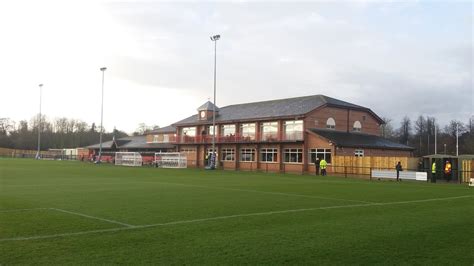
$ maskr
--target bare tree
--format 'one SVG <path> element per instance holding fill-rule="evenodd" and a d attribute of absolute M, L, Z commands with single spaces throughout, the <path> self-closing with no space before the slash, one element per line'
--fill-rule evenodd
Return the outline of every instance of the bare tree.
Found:
<path fill-rule="evenodd" d="M 400 143 L 404 143 L 404 144 L 408 145 L 408 142 L 411 135 L 411 121 L 409 117 L 407 116 L 406 116 L 402 119 L 401 124 L 399 131 L 399 139 Z"/>

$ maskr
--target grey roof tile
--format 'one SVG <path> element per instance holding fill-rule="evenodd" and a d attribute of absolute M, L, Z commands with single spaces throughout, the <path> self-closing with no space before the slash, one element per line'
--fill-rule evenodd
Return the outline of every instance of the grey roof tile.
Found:
<path fill-rule="evenodd" d="M 378 118 L 370 109 L 357 105 L 322 95 L 311 95 L 313 96 L 308 96 L 275 100 L 241 104 L 231 105 L 220 108 L 215 120 L 219 122 L 241 120 L 246 120 L 270 118 L 281 117 L 301 116 L 315 109 L 324 105 L 337 106 L 346 108 L 361 109 L 366 110 L 374 114 L 374 116 Z M 197 115 L 193 115 L 189 117 L 173 124 L 175 126 L 190 124 L 208 124 L 210 121 L 199 121 Z"/>
<path fill-rule="evenodd" d="M 414 148 L 406 145 L 400 144 L 378 136 L 361 133 L 356 133 L 323 129 L 315 129 L 313 128 L 308 130 L 329 140 L 337 146 L 359 148 L 370 148 L 385 149 L 408 150 L 414 150 Z"/>

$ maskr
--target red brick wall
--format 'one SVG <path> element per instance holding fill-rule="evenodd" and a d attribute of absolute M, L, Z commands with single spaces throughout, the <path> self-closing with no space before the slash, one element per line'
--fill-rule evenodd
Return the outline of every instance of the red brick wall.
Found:
<path fill-rule="evenodd" d="M 315 110 L 311 112 L 306 116 L 304 120 L 304 124 L 306 129 L 310 128 L 314 128 L 325 129 L 327 120 L 331 117 L 335 119 L 336 125 L 335 130 L 342 131 L 347 131 L 351 132 L 355 121 L 360 121 L 362 125 L 362 132 L 375 135 L 380 135 L 379 124 L 375 118 L 368 112 L 360 111 L 331 107 L 324 107 Z M 364 122 L 363 116 L 366 117 Z"/>

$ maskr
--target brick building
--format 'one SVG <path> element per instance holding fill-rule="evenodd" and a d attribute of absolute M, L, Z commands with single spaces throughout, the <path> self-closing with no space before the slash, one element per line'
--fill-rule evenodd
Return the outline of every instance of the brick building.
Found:
<path fill-rule="evenodd" d="M 212 141 L 214 129 L 216 133 L 215 140 L 219 166 L 226 169 L 257 170 L 295 172 L 314 171 L 313 163 L 316 157 L 323 158 L 330 164 L 335 156 L 367 156 L 412 157 L 413 148 L 390 141 L 381 137 L 380 130 L 383 120 L 368 108 L 321 95 L 310 96 L 232 105 L 220 108 L 216 107 L 216 128 L 212 128 L 213 104 L 209 101 L 197 109 L 197 113 L 170 126 L 148 134 L 146 138 L 148 144 L 169 144 L 176 145 L 176 150 L 187 154 L 189 166 L 202 167 L 206 166 L 206 154 L 212 153 Z"/>

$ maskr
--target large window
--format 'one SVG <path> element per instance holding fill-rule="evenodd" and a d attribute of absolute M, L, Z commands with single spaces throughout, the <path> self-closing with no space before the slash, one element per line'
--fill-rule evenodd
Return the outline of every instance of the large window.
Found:
<path fill-rule="evenodd" d="M 334 118 L 330 117 L 331 118 L 328 118 L 326 125 L 327 128 L 330 129 L 335 129 L 336 124 Z"/>
<path fill-rule="evenodd" d="M 362 125 L 361 125 L 360 121 L 355 121 L 353 127 L 353 131 L 357 132 L 361 132 Z"/>
<path fill-rule="evenodd" d="M 236 130 L 235 125 L 231 124 L 233 125 L 223 125 L 221 128 L 221 135 L 224 136 L 235 136 Z"/>
<path fill-rule="evenodd" d="M 255 140 L 256 128 L 256 127 L 255 123 L 249 123 L 247 124 L 241 124 L 241 136 L 245 139 L 251 140 Z"/>
<path fill-rule="evenodd" d="M 222 161 L 234 161 L 235 159 L 235 149 L 231 148 L 223 148 L 222 151 Z"/>
<path fill-rule="evenodd" d="M 266 122 L 261 124 L 261 140 L 277 140 L 278 136 L 278 122 Z"/>
<path fill-rule="evenodd" d="M 303 157 L 302 149 L 284 149 L 284 162 L 291 163 L 302 163 Z"/>
<path fill-rule="evenodd" d="M 247 148 L 249 149 L 241 149 L 240 157 L 240 161 L 243 162 L 254 162 L 255 160 L 255 149 Z"/>
<path fill-rule="evenodd" d="M 310 149 L 310 154 L 309 152 L 310 158 L 310 163 L 314 164 L 316 158 L 320 158 L 318 159 L 320 160 L 324 159 L 329 165 L 331 162 L 331 149 Z"/>
<path fill-rule="evenodd" d="M 261 149 L 260 156 L 261 158 L 261 162 L 278 162 L 278 149 L 274 148 L 263 148 L 265 149 Z"/>
<path fill-rule="evenodd" d="M 152 142 L 154 143 L 158 143 L 159 141 L 159 135 L 153 135 L 153 138 Z"/>
<path fill-rule="evenodd" d="M 182 128 L 182 135 L 185 136 L 183 135 L 187 136 L 192 137 L 196 136 L 196 127 L 185 127 L 187 128 Z"/>
<path fill-rule="evenodd" d="M 182 141 L 187 142 L 193 142 L 196 135 L 196 127 L 185 127 L 187 128 L 182 128 Z"/>
<path fill-rule="evenodd" d="M 303 138 L 303 121 L 301 120 L 296 120 L 294 121 L 285 121 L 284 125 L 285 137 L 286 140 L 302 140 Z"/>

